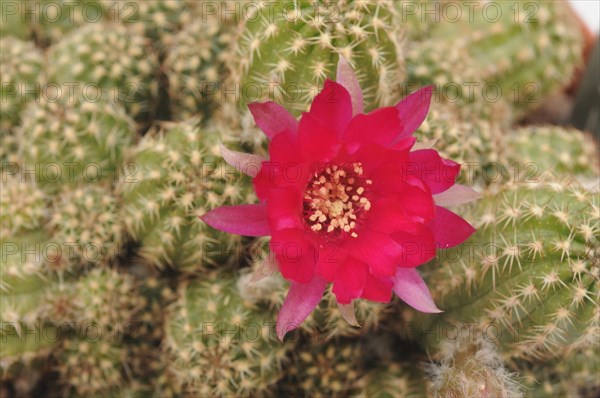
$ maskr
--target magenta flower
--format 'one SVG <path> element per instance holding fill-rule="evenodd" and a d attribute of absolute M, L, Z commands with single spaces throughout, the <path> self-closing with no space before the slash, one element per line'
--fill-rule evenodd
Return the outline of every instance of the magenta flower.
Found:
<path fill-rule="evenodd" d="M 254 103 L 249 106 L 257 124 L 269 138 L 269 160 L 221 148 L 226 161 L 252 177 L 260 204 L 219 207 L 200 218 L 212 227 L 231 233 L 249 236 L 271 236 L 270 248 L 277 261 L 267 260 L 258 273 L 264 275 L 277 268 L 292 284 L 278 317 L 277 333 L 280 340 L 289 331 L 300 325 L 318 304 L 328 283 L 333 283 L 333 290 L 345 319 L 355 323 L 352 301 L 359 298 L 389 303 L 393 292 L 409 305 L 423 312 L 439 312 L 425 283 L 415 268 L 435 257 L 437 248 L 448 248 L 464 242 L 475 230 L 464 220 L 442 206 L 468 202 L 477 198 L 478 194 L 466 187 L 454 184 L 461 168 L 459 164 L 443 158 L 428 145 L 416 144 L 412 135 L 428 114 L 432 87 L 426 87 L 409 96 L 394 107 L 384 107 L 364 115 L 362 94 L 354 73 L 347 62 L 341 57 L 337 73 L 337 83 L 327 79 L 321 92 L 314 100 L 309 112 L 304 113 L 298 122 L 284 108 L 272 102 Z"/>

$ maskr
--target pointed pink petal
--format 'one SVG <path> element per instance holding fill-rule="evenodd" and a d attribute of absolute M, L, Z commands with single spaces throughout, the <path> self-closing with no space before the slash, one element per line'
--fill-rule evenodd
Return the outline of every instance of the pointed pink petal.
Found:
<path fill-rule="evenodd" d="M 363 97 L 361 89 L 354 71 L 348 61 L 340 54 L 339 58 L 336 77 L 337 82 L 346 88 L 350 94 L 353 110 L 353 116 L 363 113 Z"/>
<path fill-rule="evenodd" d="M 304 113 L 301 118 L 299 125 L 298 142 L 302 154 L 306 160 L 324 162 L 336 155 L 339 145 L 336 131 L 316 118 L 310 113 Z"/>
<path fill-rule="evenodd" d="M 390 302 L 392 293 L 393 283 L 390 277 L 384 278 L 380 278 L 370 274 L 367 277 L 367 281 L 364 287 L 361 297 L 362 298 L 373 301 L 386 303 Z"/>
<path fill-rule="evenodd" d="M 258 103 L 252 103 L 248 105 L 249 109 L 253 116 L 257 126 L 262 129 L 266 136 L 271 139 L 279 133 L 285 131 L 296 132 L 298 125 L 296 119 L 283 107 L 273 102 L 269 101 L 270 102 Z"/>
<path fill-rule="evenodd" d="M 311 239 L 312 237 L 311 233 L 302 228 L 298 229 L 273 230 L 270 245 L 271 252 L 275 253 L 279 269 L 284 278 L 288 280 L 300 283 L 306 283 L 313 279 L 318 258 L 318 249 Z"/>
<path fill-rule="evenodd" d="M 440 206 L 436 206 L 436 214 L 433 223 L 432 222 L 436 245 L 440 248 L 448 248 L 456 246 L 468 239 L 476 230 L 465 220 L 456 214 Z"/>
<path fill-rule="evenodd" d="M 396 105 L 403 128 L 399 133 L 397 139 L 400 139 L 410 135 L 423 123 L 429 111 L 432 93 L 435 87 L 431 86 L 427 86 L 404 98 L 401 102 Z"/>
<path fill-rule="evenodd" d="M 268 222 L 266 204 L 256 204 L 254 205 L 222 206 L 211 211 L 199 217 L 203 221 L 207 224 L 216 229 L 229 233 L 247 236 L 267 236 L 271 234 Z"/>
<path fill-rule="evenodd" d="M 437 151 L 429 149 L 410 152 L 409 157 L 409 161 L 404 166 L 405 176 L 415 176 L 428 185 L 431 190 L 432 194 L 437 194 L 445 191 L 455 184 L 456 179 L 460 172 L 461 166 L 456 162 L 446 159 L 441 158 Z"/>
<path fill-rule="evenodd" d="M 274 254 L 269 252 L 267 256 L 258 267 L 251 277 L 249 284 L 253 284 L 258 282 L 271 275 L 278 269 L 278 265 L 275 258 Z"/>
<path fill-rule="evenodd" d="M 267 160 L 257 155 L 233 151 L 228 149 L 222 144 L 220 144 L 221 155 L 227 163 L 239 171 L 251 177 L 255 177 L 259 172 L 261 168 L 262 162 Z"/>
<path fill-rule="evenodd" d="M 345 142 L 373 143 L 388 146 L 395 140 L 402 128 L 397 109 L 390 107 L 380 108 L 368 114 L 360 114 L 353 118 L 343 136 Z"/>
<path fill-rule="evenodd" d="M 367 264 L 349 256 L 337 269 L 332 291 L 335 295 L 338 303 L 344 304 L 348 304 L 354 299 L 359 298 L 365 285 L 368 272 L 368 268 Z"/>
<path fill-rule="evenodd" d="M 352 302 L 348 304 L 340 304 L 338 301 L 338 308 L 342 316 L 346 322 L 352 326 L 359 326 L 358 321 L 357 321 L 355 312 L 353 302 Z"/>
<path fill-rule="evenodd" d="M 482 198 L 481 194 L 466 186 L 458 184 L 455 184 L 447 190 L 439 194 L 433 195 L 436 205 L 446 207 L 451 206 L 455 206 L 465 204 L 476 200 Z"/>
<path fill-rule="evenodd" d="M 392 278 L 394 282 L 393 290 L 396 294 L 396 295 L 413 308 L 425 313 L 438 313 L 443 312 L 435 305 L 428 288 L 418 271 L 413 268 L 398 268 L 396 275 Z"/>
<path fill-rule="evenodd" d="M 325 81 L 323 89 L 314 99 L 310 109 L 309 114 L 324 125 L 331 129 L 336 133 L 340 138 L 350 122 L 352 118 L 352 104 L 350 95 L 345 87 L 328 79 Z"/>
<path fill-rule="evenodd" d="M 282 341 L 286 333 L 297 328 L 310 314 L 319 303 L 322 297 L 324 291 L 328 282 L 316 275 L 308 284 L 292 283 L 285 300 L 278 315 L 276 329 L 278 338 Z"/>

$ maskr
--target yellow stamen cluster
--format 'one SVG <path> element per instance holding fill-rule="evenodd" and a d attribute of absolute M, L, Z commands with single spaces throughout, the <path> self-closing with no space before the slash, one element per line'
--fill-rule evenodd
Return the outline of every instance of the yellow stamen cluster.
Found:
<path fill-rule="evenodd" d="M 319 172 L 315 172 L 307 187 L 304 197 L 304 210 L 305 218 L 311 229 L 316 232 L 323 231 L 329 233 L 344 232 L 355 238 L 359 235 L 355 231 L 357 218 L 363 212 L 370 211 L 371 203 L 365 195 L 365 188 L 362 184 L 369 185 L 373 182 L 362 177 L 363 171 L 361 163 L 352 163 L 347 169 L 336 165 L 327 166 Z"/>

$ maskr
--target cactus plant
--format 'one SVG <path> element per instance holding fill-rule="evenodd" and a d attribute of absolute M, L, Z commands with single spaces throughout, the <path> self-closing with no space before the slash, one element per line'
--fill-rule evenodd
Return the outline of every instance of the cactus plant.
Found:
<path fill-rule="evenodd" d="M 34 42 L 23 41 L 13 37 L 1 37 L 0 42 L 1 49 L 0 56 L 0 136 L 4 141 L 4 137 L 11 133 L 21 120 L 21 114 L 27 103 L 38 100 L 38 94 L 43 82 L 40 78 L 44 60 L 41 52 L 35 48 Z"/>
<path fill-rule="evenodd" d="M 207 18 L 206 20 L 200 19 L 186 26 L 182 31 L 175 35 L 165 61 L 169 83 L 169 95 L 171 103 L 172 114 L 175 120 L 184 120 L 201 115 L 205 117 L 210 116 L 220 98 L 219 90 L 221 83 L 225 77 L 225 58 L 223 50 L 234 39 L 228 27 L 215 18 Z"/>
<path fill-rule="evenodd" d="M 227 260 L 234 261 L 239 258 L 238 252 L 241 248 L 241 241 L 239 237 L 224 234 L 210 228 L 201 222 L 197 217 L 216 206 L 227 203 L 233 204 L 252 199 L 253 193 L 249 186 L 250 182 L 240 177 L 234 169 L 229 170 L 220 156 L 218 134 L 195 127 L 195 123 L 191 121 L 186 123 L 164 125 L 162 130 L 146 135 L 133 152 L 132 159 L 135 169 L 129 178 L 121 178 L 119 185 L 124 201 L 124 222 L 130 235 L 141 244 L 140 255 L 150 263 L 163 268 L 169 266 L 193 272 Z"/>
<path fill-rule="evenodd" d="M 522 172 L 534 172 L 538 174 L 550 171 L 562 174 L 581 175 L 587 177 L 598 177 L 600 173 L 597 154 L 598 149 L 593 140 L 584 133 L 575 129 L 550 126 L 528 126 L 516 130 L 506 137 L 507 154 L 509 154 L 509 163 L 517 163 L 521 165 Z"/>
<path fill-rule="evenodd" d="M 19 3 L 13 0 L 0 0 L 0 38 L 5 38 L 11 36 L 18 39 L 25 40 L 29 39 L 32 32 L 23 15 L 23 10 L 22 3 Z"/>
<path fill-rule="evenodd" d="M 48 227 L 52 234 L 54 241 L 58 242 L 63 246 L 61 250 L 61 262 L 64 269 L 73 270 L 79 270 L 88 265 L 106 265 L 119 253 L 123 245 L 124 232 L 122 224 L 119 223 L 118 204 L 116 199 L 105 186 L 97 185 L 89 185 L 76 187 L 66 186 L 54 200 L 52 214 Z"/>
<path fill-rule="evenodd" d="M 400 98 L 400 83 L 403 79 L 404 61 L 400 41 L 392 16 L 396 13 L 392 2 L 385 0 L 373 3 L 353 0 L 344 0 L 333 3 L 288 0 L 274 4 L 272 10 L 254 7 L 255 14 L 249 15 L 234 54 L 230 55 L 232 76 L 225 84 L 227 91 L 237 89 L 239 108 L 224 115 L 229 120 L 236 116 L 240 109 L 245 110 L 246 103 L 273 100 L 282 105 L 297 116 L 309 106 L 326 78 L 334 78 L 339 55 L 343 55 L 359 73 L 358 78 L 364 95 L 366 110 L 372 110 L 379 104 L 390 105 Z M 250 136 L 241 138 L 252 144 L 259 144 L 263 138 L 249 131 Z M 249 127 L 250 115 L 246 114 L 242 120 L 243 127 Z"/>
<path fill-rule="evenodd" d="M 123 151 L 132 141 L 135 134 L 133 123 L 119 104 L 108 101 L 91 102 L 84 97 L 81 92 L 70 98 L 62 98 L 58 102 L 42 101 L 30 104 L 24 112 L 23 123 L 17 131 L 27 170 L 35 170 L 35 179 L 42 185 L 56 192 L 63 183 L 88 182 L 96 182 L 101 179 L 115 179 L 122 160 Z"/>
<path fill-rule="evenodd" d="M 189 12 L 194 8 L 189 0 L 157 0 L 153 1 L 133 0 L 98 0 L 105 14 L 117 16 L 119 21 L 138 34 L 147 36 L 158 44 L 160 44 L 159 40 L 166 41 L 168 35 L 176 32 L 191 21 L 193 15 Z"/>
<path fill-rule="evenodd" d="M 39 188 L 35 182 L 27 180 L 18 174 L 14 174 L 2 173 L 2 188 L 0 191 L 0 235 L 5 238 L 29 231 L 34 231 L 44 224 L 48 217 L 48 200 L 46 195 L 43 190 Z"/>
<path fill-rule="evenodd" d="M 58 339 L 59 333 L 53 326 L 45 326 L 44 329 L 31 330 L 26 333 L 19 332 L 12 324 L 6 323 L 2 323 L 0 330 L 0 338 L 2 342 L 0 345 L 0 381 L 17 378 L 21 376 L 25 376 L 26 383 L 32 388 L 30 381 L 35 380 L 47 365 L 49 356 L 59 348 Z"/>
<path fill-rule="evenodd" d="M 51 256 L 52 242 L 47 235 L 40 231 L 30 233 L 2 237 L 1 246 L 1 257 L 0 265 L 1 269 L 0 300 L 2 304 L 1 322 L 8 322 L 18 328 L 20 324 L 30 327 L 46 317 L 48 309 L 46 305 L 46 296 L 56 280 L 48 271 L 55 260 Z"/>
<path fill-rule="evenodd" d="M 491 121 L 486 118 L 474 117 L 469 113 L 462 110 L 457 105 L 440 102 L 433 104 L 425 121 L 418 129 L 415 134 L 418 140 L 424 142 L 434 142 L 434 148 L 438 150 L 442 156 L 454 160 L 464 166 L 459 181 L 471 184 L 487 184 L 501 181 L 504 170 L 505 156 L 503 123 L 496 118 Z M 490 111 L 494 108 L 495 112 L 504 115 L 505 107 L 501 104 L 488 107 Z"/>
<path fill-rule="evenodd" d="M 310 397 L 334 397 L 347 396 L 357 388 L 357 381 L 364 373 L 364 364 L 362 360 L 362 346 L 351 340 L 334 340 L 326 344 L 320 343 L 313 344 L 306 342 L 291 353 L 292 359 L 291 365 L 287 367 L 287 374 L 285 379 L 281 382 L 283 390 L 292 395 Z"/>
<path fill-rule="evenodd" d="M 523 395 L 515 376 L 507 370 L 493 343 L 479 336 L 469 336 L 465 334 L 451 340 L 445 341 L 438 354 L 439 360 L 428 365 L 429 380 L 429 390 L 432 396 L 436 398 L 463 397 L 480 397 L 519 398 Z"/>
<path fill-rule="evenodd" d="M 584 189 L 575 181 L 545 176 L 544 180 L 509 184 L 479 202 L 469 215 L 481 227 L 471 241 L 454 249 L 425 272 L 428 283 L 435 287 L 432 294 L 445 312 L 443 317 L 426 317 L 413 319 L 425 330 L 441 330 L 450 322 L 476 323 L 485 335 L 490 334 L 501 346 L 502 354 L 508 357 L 534 359 L 553 358 L 576 348 L 590 347 L 597 343 L 600 327 L 598 241 L 600 215 L 597 195 Z M 436 344 L 435 337 L 440 333 L 432 333 L 426 338 L 429 343 Z"/>
<path fill-rule="evenodd" d="M 88 24 L 74 31 L 51 48 L 48 53 L 48 81 L 68 93 L 68 85 L 75 84 L 77 88 L 83 88 L 85 94 L 94 100 L 110 98 L 123 103 L 129 114 L 135 118 L 140 119 L 151 113 L 158 86 L 155 76 L 158 68 L 157 56 L 151 51 L 145 38 L 130 31 L 124 25 L 113 23 L 106 24 Z"/>
<path fill-rule="evenodd" d="M 368 371 L 358 382 L 357 396 L 373 398 L 418 398 L 426 396 L 425 385 L 424 385 L 422 372 L 417 364 L 407 361 L 401 362 L 393 362 L 387 363 L 383 366 L 377 366 Z"/>
<path fill-rule="evenodd" d="M 77 396 L 105 396 L 114 394 L 119 388 L 127 384 L 126 371 L 124 367 L 127 351 L 121 343 L 94 338 L 93 336 L 74 336 L 63 340 L 60 352 L 58 356 L 59 362 L 55 368 L 66 391 Z"/>
<path fill-rule="evenodd" d="M 167 317 L 165 347 L 171 357 L 170 371 L 179 379 L 188 393 L 204 396 L 229 396 L 266 394 L 281 376 L 283 363 L 291 344 L 282 344 L 275 338 L 274 321 L 271 314 L 243 301 L 235 288 L 235 276 L 224 273 L 211 273 L 202 277 L 202 281 L 191 281 L 180 286 L 178 300 L 169 309 Z"/>
<path fill-rule="evenodd" d="M 56 292 L 50 300 L 53 303 L 60 304 L 56 301 L 62 301 L 63 306 L 69 306 L 61 313 L 52 315 L 52 320 L 58 324 L 70 325 L 75 331 L 93 329 L 95 333 L 94 338 L 102 339 L 108 341 L 121 341 L 125 332 L 131 328 L 144 304 L 144 300 L 137 290 L 137 284 L 132 276 L 109 268 L 95 268 L 75 281 L 68 284 Z"/>
<path fill-rule="evenodd" d="M 552 92 L 568 85 L 577 66 L 582 62 L 583 52 L 583 39 L 577 23 L 573 19 L 568 3 L 520 0 L 513 2 L 478 3 L 458 5 L 460 13 L 459 20 L 445 18 L 432 29 L 431 36 L 438 46 L 443 46 L 444 40 L 452 50 L 460 48 L 472 57 L 471 67 L 480 71 L 483 81 L 500 89 L 501 96 L 514 104 L 516 110 L 520 113 L 537 106 L 542 98 Z M 470 12 L 466 7 L 473 7 Z"/>

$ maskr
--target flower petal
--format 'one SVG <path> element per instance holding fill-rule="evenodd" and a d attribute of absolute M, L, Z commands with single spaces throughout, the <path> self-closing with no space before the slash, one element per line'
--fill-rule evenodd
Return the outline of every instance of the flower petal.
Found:
<path fill-rule="evenodd" d="M 220 147 L 220 151 L 223 158 L 227 163 L 239 171 L 251 177 L 255 177 L 258 174 L 265 159 L 257 155 L 233 151 L 227 148 L 221 142 Z"/>
<path fill-rule="evenodd" d="M 370 274 L 368 274 L 366 283 L 362 292 L 361 298 L 373 301 L 386 303 L 390 301 L 392 292 L 393 284 L 391 278 L 380 278 Z"/>
<path fill-rule="evenodd" d="M 440 248 L 448 248 L 456 246 L 468 239 L 476 230 L 465 220 L 456 214 L 440 206 L 436 206 L 436 214 L 432 226 L 435 237 L 436 245 Z"/>
<path fill-rule="evenodd" d="M 309 113 L 304 113 L 301 118 L 299 126 L 298 138 L 299 142 L 300 150 L 305 160 L 325 162 L 334 157 L 338 150 L 339 144 L 336 131 L 330 127 L 314 117 Z"/>
<path fill-rule="evenodd" d="M 434 150 L 419 150 L 410 152 L 409 157 L 410 161 L 403 165 L 406 176 L 416 176 L 430 187 L 432 194 L 440 193 L 448 189 L 455 184 L 455 180 L 460 172 L 460 165 L 453 161 L 441 158 L 438 152 Z"/>
<path fill-rule="evenodd" d="M 263 259 L 261 263 L 253 274 L 249 283 L 249 284 L 253 284 L 258 282 L 269 276 L 274 273 L 278 269 L 278 265 L 276 261 L 274 253 L 269 252 L 266 258 Z"/>
<path fill-rule="evenodd" d="M 280 271 L 285 279 L 291 280 L 300 283 L 307 283 L 313 278 L 318 255 L 317 249 L 313 244 L 307 232 L 302 229 L 284 229 L 286 230 L 273 231 L 270 246 L 271 251 L 275 253 Z"/>
<path fill-rule="evenodd" d="M 427 227 L 421 225 L 421 230 L 415 233 L 401 232 L 394 233 L 392 236 L 395 241 L 401 245 L 402 249 L 402 255 L 397 264 L 399 267 L 406 268 L 412 268 L 417 267 L 435 258 L 436 254 L 436 244 L 433 232 Z"/>
<path fill-rule="evenodd" d="M 335 295 L 338 303 L 345 304 L 349 304 L 354 299 L 359 298 L 365 285 L 368 272 L 368 267 L 366 263 L 357 260 L 351 257 L 349 257 L 341 264 L 336 273 L 332 291 Z"/>
<path fill-rule="evenodd" d="M 418 271 L 412 268 L 398 268 L 396 275 L 392 278 L 394 283 L 393 290 L 396 294 L 396 295 L 413 308 L 425 313 L 438 313 L 443 312 L 435 305 L 428 288 Z"/>
<path fill-rule="evenodd" d="M 348 61 L 340 54 L 337 69 L 336 79 L 338 83 L 345 87 L 349 92 L 351 99 L 353 111 L 353 115 L 355 115 L 363 113 L 363 97 L 359 82 L 354 71 Z"/>
<path fill-rule="evenodd" d="M 434 88 L 433 86 L 427 86 L 404 98 L 401 102 L 396 105 L 402 125 L 402 129 L 398 133 L 397 139 L 402 139 L 412 134 L 424 121 L 429 111 L 432 93 Z"/>
<path fill-rule="evenodd" d="M 340 304 L 338 301 L 338 308 L 340 312 L 340 313 L 346 322 L 352 326 L 359 326 L 356 316 L 353 301 L 348 304 Z"/>
<path fill-rule="evenodd" d="M 271 188 L 268 193 L 267 208 L 269 224 L 272 231 L 286 229 L 304 228 L 304 224 L 302 218 L 302 193 L 296 189 L 290 188 L 280 189 L 282 188 Z"/>
<path fill-rule="evenodd" d="M 362 228 L 359 234 L 358 238 L 349 238 L 344 248 L 353 256 L 362 261 L 369 264 L 371 273 L 380 276 L 390 276 L 394 275 L 397 264 L 402 257 L 402 249 L 401 245 L 392 239 L 389 235 Z"/>
<path fill-rule="evenodd" d="M 270 102 L 258 103 L 252 103 L 248 105 L 248 107 L 254 118 L 256 125 L 264 132 L 267 137 L 271 139 L 281 132 L 286 131 L 293 133 L 297 131 L 298 124 L 295 118 L 283 107 L 273 102 L 269 101 Z"/>
<path fill-rule="evenodd" d="M 293 282 L 290 288 L 278 315 L 276 329 L 277 335 L 280 341 L 282 341 L 286 333 L 297 328 L 310 314 L 319 303 L 323 295 L 323 293 L 327 285 L 327 281 L 317 276 L 308 283 L 302 284 Z"/>
<path fill-rule="evenodd" d="M 199 217 L 204 222 L 214 228 L 229 233 L 253 237 L 266 236 L 271 234 L 268 222 L 267 213 L 267 208 L 265 204 L 245 204 L 247 205 L 229 206 L 223 206 L 210 211 Z"/>
<path fill-rule="evenodd" d="M 334 131 L 340 138 L 350 122 L 352 118 L 352 103 L 350 95 L 346 88 L 337 83 L 327 79 L 322 90 L 314 99 L 309 112 L 311 116 Z"/>
<path fill-rule="evenodd" d="M 385 146 L 389 146 L 398 135 L 398 133 L 402 128 L 397 109 L 392 107 L 380 108 L 368 114 L 360 114 L 353 118 L 344 134 L 343 138 L 345 142 L 372 143 L 379 144 Z"/>
<path fill-rule="evenodd" d="M 480 194 L 469 187 L 463 185 L 455 184 L 447 190 L 441 193 L 434 195 L 433 197 L 435 201 L 436 205 L 445 207 L 452 206 L 456 206 L 468 203 L 484 197 Z"/>

